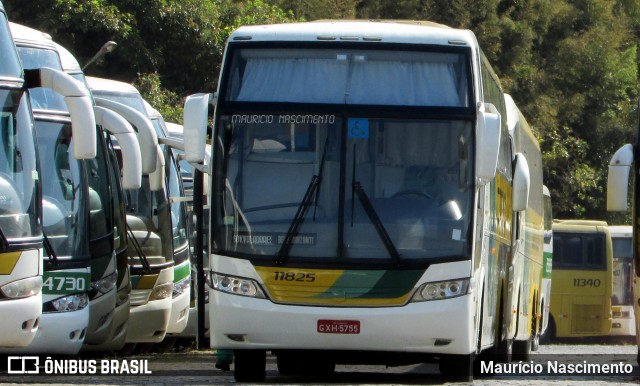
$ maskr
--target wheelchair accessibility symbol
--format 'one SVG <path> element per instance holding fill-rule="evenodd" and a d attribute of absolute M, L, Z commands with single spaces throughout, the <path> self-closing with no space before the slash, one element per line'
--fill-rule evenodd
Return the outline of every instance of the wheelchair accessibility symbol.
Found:
<path fill-rule="evenodd" d="M 369 137 L 369 120 L 361 118 L 348 118 L 348 134 L 349 138 L 360 138 L 365 139 Z"/>

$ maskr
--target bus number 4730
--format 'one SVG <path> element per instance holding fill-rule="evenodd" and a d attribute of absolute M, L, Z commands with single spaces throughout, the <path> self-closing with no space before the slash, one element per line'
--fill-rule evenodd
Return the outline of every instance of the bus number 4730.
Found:
<path fill-rule="evenodd" d="M 49 276 L 43 283 L 43 287 L 47 293 L 61 293 L 81 291 L 85 291 L 87 286 L 86 280 L 84 277 L 60 276 Z"/>

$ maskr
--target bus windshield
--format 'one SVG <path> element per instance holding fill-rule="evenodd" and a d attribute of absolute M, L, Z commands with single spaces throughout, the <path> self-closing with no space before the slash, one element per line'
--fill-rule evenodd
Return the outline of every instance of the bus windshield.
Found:
<path fill-rule="evenodd" d="M 47 67 L 62 71 L 58 54 L 53 50 L 20 46 L 19 45 L 18 50 L 24 69 L 35 69 Z M 61 111 L 68 111 L 63 96 L 49 88 L 38 87 L 30 90 L 30 98 L 34 109 Z"/>
<path fill-rule="evenodd" d="M 235 50 L 227 76 L 225 100 L 232 102 L 275 102 L 362 105 L 468 107 L 470 103 L 470 82 L 468 78 L 468 56 L 460 50 L 398 51 L 335 48 L 299 48 L 251 48 Z"/>
<path fill-rule="evenodd" d="M 37 222 L 37 204 L 40 181 L 37 166 L 35 147 L 28 102 L 25 93 L 18 89 L 12 90 L 0 89 L 0 98 L 3 107 L 0 116 L 0 194 L 2 198 L 0 202 L 0 229 L 7 241 L 38 236 L 40 232 Z"/>
<path fill-rule="evenodd" d="M 137 241 L 142 245 L 142 249 L 149 264 L 162 264 L 173 262 L 173 250 L 171 241 L 170 226 L 171 209 L 166 190 L 153 191 L 150 187 L 149 176 L 145 175 L 142 180 L 142 185 L 140 189 L 130 189 L 126 191 L 127 217 L 127 226 L 135 233 L 145 235 L 142 239 Z M 133 248 L 129 248 L 132 263 L 136 263 L 139 258 Z"/>
<path fill-rule="evenodd" d="M 6 15 L 2 12 L 0 12 L 0 51 L 3 55 L 0 55 L 0 76 L 3 77 L 22 78 L 22 70 L 9 28 Z"/>
<path fill-rule="evenodd" d="M 323 263 L 337 258 L 339 262 L 381 264 L 392 262 L 424 264 L 470 258 L 471 224 L 473 214 L 473 170 L 472 121 L 463 119 L 451 120 L 354 117 L 341 114 L 296 113 L 286 114 L 232 114 L 219 117 L 216 143 L 223 148 L 215 151 L 214 190 L 215 205 L 212 236 L 216 253 L 267 260 L 272 259 Z"/>
<path fill-rule="evenodd" d="M 44 230 L 58 258 L 68 259 L 72 258 L 83 259 L 88 259 L 88 225 L 86 221 L 87 202 L 85 194 L 86 181 L 83 181 L 83 169 L 82 162 L 73 158 L 71 134 L 71 126 L 66 123 L 40 120 L 36 120 L 36 127 L 39 156 L 42 162 L 43 218 Z"/>
<path fill-rule="evenodd" d="M 92 93 L 94 97 L 102 98 L 123 104 L 132 108 L 146 116 L 147 114 L 146 110 L 143 103 L 143 100 L 140 94 L 131 93 L 123 92 L 114 92 L 98 90 L 93 90 Z"/>
<path fill-rule="evenodd" d="M 188 239 L 187 238 L 185 203 L 180 200 L 172 200 L 171 205 L 171 221 L 173 241 L 173 249 L 176 251 L 183 249 L 187 246 Z M 171 148 L 165 145 L 160 145 L 164 154 L 166 164 L 165 166 L 168 171 L 168 192 L 170 197 L 177 197 L 184 196 L 184 190 L 181 184 L 181 174 Z M 162 116 L 155 116 L 150 119 L 152 123 L 156 133 L 159 138 L 163 138 L 167 137 L 166 125 Z"/>
<path fill-rule="evenodd" d="M 112 250 L 113 246 L 109 245 L 112 239 L 114 229 L 112 212 L 111 207 L 112 201 L 111 190 L 107 160 L 106 147 L 102 140 L 103 138 L 101 131 L 96 130 L 96 136 L 99 138 L 96 157 L 85 161 L 87 168 L 87 173 L 89 188 L 90 218 L 90 238 L 95 256 L 103 256 L 106 250 Z"/>

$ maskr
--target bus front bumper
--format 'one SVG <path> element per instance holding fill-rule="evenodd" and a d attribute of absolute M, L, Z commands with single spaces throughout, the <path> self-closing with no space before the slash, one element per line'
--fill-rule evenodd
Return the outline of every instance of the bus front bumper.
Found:
<path fill-rule="evenodd" d="M 211 347 L 223 349 L 263 349 L 268 350 L 289 349 L 338 350 L 353 350 L 422 353 L 451 354 L 469 354 L 475 352 L 475 307 L 471 294 L 451 299 L 411 303 L 400 307 L 356 308 L 295 306 L 275 304 L 268 300 L 231 295 L 217 291 L 210 291 L 213 307 L 210 307 Z M 350 333 L 327 332 L 326 324 L 359 326 L 347 328 Z"/>
<path fill-rule="evenodd" d="M 7 300 L 0 302 L 0 329 L 3 333 L 0 336 L 0 347 L 24 347 L 29 345 L 34 338 L 39 325 L 42 312 L 42 294 L 38 293 L 37 295 L 21 299 Z"/>
<path fill-rule="evenodd" d="M 33 340 L 28 346 L 18 349 L 15 352 L 35 354 L 57 354 L 74 355 L 79 352 L 85 339 L 89 318 L 89 308 L 88 306 L 79 311 L 61 312 L 52 312 L 42 313 L 40 324 Z"/>
<path fill-rule="evenodd" d="M 156 343 L 161 342 L 164 338 L 168 327 L 171 311 L 172 298 L 166 298 L 161 300 L 156 300 L 150 301 L 143 305 L 131 307 L 130 312 L 127 330 L 126 342 L 131 343 Z"/>

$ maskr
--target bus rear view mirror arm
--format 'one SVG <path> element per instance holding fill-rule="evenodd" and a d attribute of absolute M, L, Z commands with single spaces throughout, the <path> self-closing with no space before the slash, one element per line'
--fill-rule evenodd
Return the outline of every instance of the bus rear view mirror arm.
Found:
<path fill-rule="evenodd" d="M 513 211 L 522 211 L 527 209 L 528 205 L 530 190 L 530 171 L 527 159 L 522 153 L 517 153 L 513 180 L 513 190 L 512 192 L 513 196 L 512 200 L 513 206 Z"/>
<path fill-rule="evenodd" d="M 611 160 L 609 166 L 607 184 L 607 211 L 615 211 L 626 212 L 628 207 L 628 196 L 629 176 L 633 160 L 634 152 L 632 144 L 626 144 L 616 151 Z"/>
<path fill-rule="evenodd" d="M 478 103 L 478 109 L 476 131 L 476 173 L 478 184 L 484 184 L 492 180 L 495 176 L 501 137 L 501 118 L 500 114 L 494 105 L 489 103 Z"/>
<path fill-rule="evenodd" d="M 205 159 L 205 148 L 207 131 L 208 115 L 208 108 L 212 98 L 212 94 L 194 94 L 186 98 L 184 106 L 184 116 L 183 120 L 184 134 L 185 158 L 189 163 L 203 163 Z"/>

